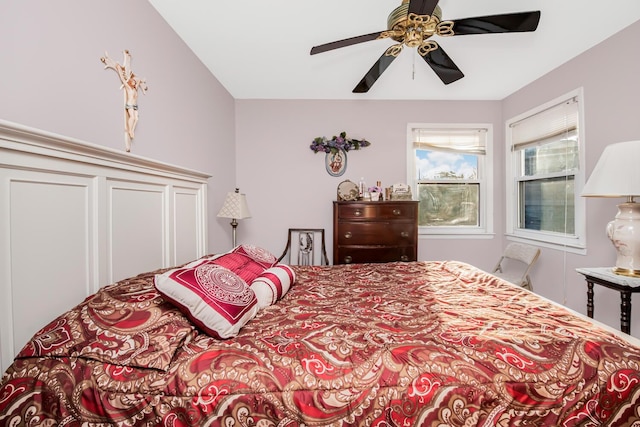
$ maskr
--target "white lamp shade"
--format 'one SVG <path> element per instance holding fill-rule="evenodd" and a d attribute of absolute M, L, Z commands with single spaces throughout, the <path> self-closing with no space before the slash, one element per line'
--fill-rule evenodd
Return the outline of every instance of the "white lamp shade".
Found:
<path fill-rule="evenodd" d="M 243 219 L 251 217 L 248 207 L 245 194 L 240 193 L 237 188 L 236 191 L 227 193 L 224 203 L 217 216 L 218 217 L 236 219 Z"/>
<path fill-rule="evenodd" d="M 585 185 L 581 195 L 585 197 L 619 197 L 640 196 L 640 141 L 628 141 L 612 144 L 606 147 L 594 169 Z"/>

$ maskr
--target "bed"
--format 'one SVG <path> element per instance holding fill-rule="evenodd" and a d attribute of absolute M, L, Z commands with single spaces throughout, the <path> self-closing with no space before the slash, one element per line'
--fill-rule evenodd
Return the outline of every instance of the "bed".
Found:
<path fill-rule="evenodd" d="M 623 338 L 556 304 L 460 261 L 320 266 L 290 266 L 291 280 L 269 303 L 261 305 L 240 328 L 224 339 L 204 332 L 159 285 L 166 278 L 216 260 L 221 254 L 209 255 L 180 266 L 137 275 L 106 286 L 48 324 L 27 343 L 3 376 L 0 386 L 0 425 L 235 426 L 626 426 L 640 424 L 640 348 Z M 234 273 L 242 276 L 244 270 L 233 267 Z"/>

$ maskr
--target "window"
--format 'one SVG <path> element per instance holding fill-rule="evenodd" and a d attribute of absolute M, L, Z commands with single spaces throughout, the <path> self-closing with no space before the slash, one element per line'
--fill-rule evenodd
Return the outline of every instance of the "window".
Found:
<path fill-rule="evenodd" d="M 492 232 L 492 216 L 489 209 L 492 205 L 491 170 L 490 142 L 492 137 L 491 125 L 461 124 L 452 125 L 432 124 L 411 124 L 408 133 L 409 181 L 415 199 L 420 200 L 418 222 L 420 234 L 453 235 L 480 235 Z"/>
<path fill-rule="evenodd" d="M 580 196 L 584 179 L 582 169 L 583 148 L 580 125 L 580 104 L 581 92 L 576 92 L 533 110 L 507 122 L 507 234 L 514 236 L 567 247 L 584 248 L 584 202 Z"/>

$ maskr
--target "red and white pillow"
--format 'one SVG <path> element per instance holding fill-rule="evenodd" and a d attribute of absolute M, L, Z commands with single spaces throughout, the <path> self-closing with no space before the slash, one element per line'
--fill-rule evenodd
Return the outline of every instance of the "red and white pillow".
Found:
<path fill-rule="evenodd" d="M 211 336 L 224 339 L 236 336 L 242 327 L 256 315 L 258 310 L 274 303 L 285 295 L 295 280 L 295 274 L 289 266 L 278 263 L 276 256 L 261 248 L 250 245 L 239 245 L 230 252 L 197 260 L 182 267 L 155 276 L 155 286 L 164 297 L 175 305 L 198 327 Z"/>
<path fill-rule="evenodd" d="M 168 271 L 155 277 L 155 286 L 161 294 L 175 305 L 196 325 L 208 334 L 218 338 L 224 339 L 236 336 L 242 327 L 256 315 L 258 310 L 258 303 L 255 293 L 241 277 L 232 271 L 209 260 L 199 260 L 181 268 Z"/>
<path fill-rule="evenodd" d="M 212 262 L 228 269 L 240 276 L 246 283 L 250 283 L 254 280 L 266 270 L 277 264 L 277 258 L 269 252 L 261 248 L 250 245 L 239 245 L 230 252 L 213 256 L 208 258 Z"/>
<path fill-rule="evenodd" d="M 282 264 L 278 264 L 266 270 L 259 276 L 251 282 L 250 287 L 256 295 L 259 309 L 266 307 L 275 303 L 286 294 L 295 280 L 295 273 L 288 265 Z"/>
<path fill-rule="evenodd" d="M 230 252 L 242 254 L 246 256 L 256 262 L 262 264 L 265 268 L 269 268 L 277 263 L 277 258 L 272 254 L 268 251 L 260 247 L 252 245 L 239 245 Z"/>

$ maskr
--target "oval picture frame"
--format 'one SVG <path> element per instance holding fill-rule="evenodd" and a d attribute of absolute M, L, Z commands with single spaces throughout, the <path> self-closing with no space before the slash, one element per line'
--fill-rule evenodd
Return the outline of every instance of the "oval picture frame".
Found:
<path fill-rule="evenodd" d="M 344 174 L 346 170 L 347 164 L 347 154 L 345 150 L 338 148 L 336 152 L 329 152 L 325 154 L 325 166 L 327 171 L 331 176 L 338 177 Z"/>

